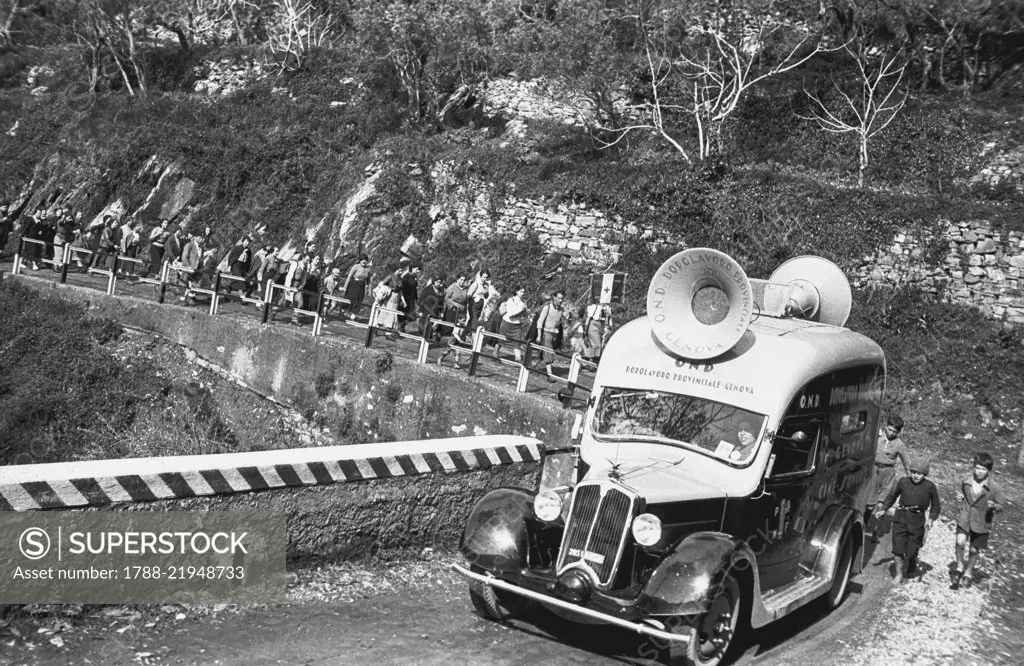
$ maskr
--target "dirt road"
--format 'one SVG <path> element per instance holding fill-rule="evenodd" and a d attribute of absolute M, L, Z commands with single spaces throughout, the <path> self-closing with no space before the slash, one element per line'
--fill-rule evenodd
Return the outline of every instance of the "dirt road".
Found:
<path fill-rule="evenodd" d="M 656 652 L 645 638 L 606 627 L 573 625 L 546 615 L 537 625 L 520 622 L 504 625 L 486 621 L 473 614 L 462 580 L 448 570 L 447 561 L 439 561 L 427 569 L 437 576 L 428 583 L 347 600 L 343 596 L 332 601 L 298 602 L 282 607 L 220 612 L 206 617 L 172 621 L 170 617 L 142 618 L 127 624 L 108 617 L 95 617 L 64 633 L 60 648 L 40 639 L 29 648 L 24 641 L 14 642 L 0 657 L 0 664 L 215 664 L 244 666 L 270 664 L 498 664 L 651 664 Z M 850 596 L 838 612 L 823 616 L 816 606 L 749 636 L 736 652 L 737 664 L 848 664 L 851 647 L 870 631 L 873 613 L 890 589 L 883 565 L 869 567 L 851 586 Z"/>

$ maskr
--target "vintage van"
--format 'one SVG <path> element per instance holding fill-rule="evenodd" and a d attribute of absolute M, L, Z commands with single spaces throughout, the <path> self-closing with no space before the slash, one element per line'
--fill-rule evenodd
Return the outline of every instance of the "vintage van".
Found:
<path fill-rule="evenodd" d="M 527 617 L 538 602 L 557 614 L 586 623 L 609 623 L 647 635 L 650 653 L 675 663 L 715 665 L 725 658 L 736 633 L 746 627 L 761 627 L 813 602 L 830 611 L 842 602 L 851 576 L 861 571 L 864 524 L 885 375 L 885 357 L 877 343 L 844 327 L 852 300 L 848 282 L 836 265 L 817 257 L 800 257 L 784 264 L 766 281 L 749 279 L 731 257 L 708 248 L 679 252 L 662 266 L 648 288 L 647 316 L 625 325 L 612 336 L 597 370 L 592 395 L 573 442 L 547 450 L 537 491 L 503 487 L 484 496 L 470 515 L 460 547 L 469 564 L 455 568 L 470 580 L 470 596 L 478 613 L 493 619 Z"/>

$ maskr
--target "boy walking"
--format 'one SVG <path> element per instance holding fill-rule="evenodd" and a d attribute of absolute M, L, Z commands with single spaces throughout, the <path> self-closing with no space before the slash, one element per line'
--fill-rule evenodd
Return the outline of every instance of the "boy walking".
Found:
<path fill-rule="evenodd" d="M 890 414 L 884 429 L 880 431 L 877 443 L 871 494 L 868 509 L 869 519 L 872 508 L 884 501 L 885 497 L 893 490 L 897 482 L 896 461 L 900 461 L 904 476 L 908 475 L 909 453 L 906 445 L 899 436 L 904 426 L 904 422 L 901 416 Z M 868 526 L 872 543 L 879 543 L 882 526 L 880 519 L 876 519 Z"/>
<path fill-rule="evenodd" d="M 980 551 L 986 549 L 994 515 L 1004 508 L 1001 488 L 989 477 L 995 461 L 988 452 L 980 452 L 973 457 L 973 473 L 963 479 L 960 486 L 960 509 L 957 522 L 956 547 L 956 564 L 950 589 L 958 590 L 962 584 L 969 585 L 973 566 Z"/>
<path fill-rule="evenodd" d="M 930 471 L 929 460 L 919 456 L 913 458 L 909 467 L 909 476 L 901 478 L 893 489 L 875 511 L 877 519 L 899 499 L 900 503 L 896 510 L 892 526 L 892 546 L 897 572 L 893 582 L 898 585 L 917 569 L 917 555 L 923 543 L 926 531 L 941 512 L 941 502 L 935 484 L 924 478 Z"/>

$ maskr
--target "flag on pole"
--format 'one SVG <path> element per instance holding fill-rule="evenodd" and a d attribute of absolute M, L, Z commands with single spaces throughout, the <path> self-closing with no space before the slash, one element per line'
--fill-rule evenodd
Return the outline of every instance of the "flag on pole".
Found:
<path fill-rule="evenodd" d="M 591 301 L 603 304 L 616 303 L 621 303 L 623 298 L 624 282 L 626 274 L 622 273 L 591 274 Z"/>

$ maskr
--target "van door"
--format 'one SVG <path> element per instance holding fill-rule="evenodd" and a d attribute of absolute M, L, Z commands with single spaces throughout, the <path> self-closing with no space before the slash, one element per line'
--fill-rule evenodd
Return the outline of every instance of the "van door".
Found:
<path fill-rule="evenodd" d="M 763 552 L 757 557 L 762 591 L 788 584 L 803 575 L 799 565 L 808 535 L 804 518 L 811 507 L 807 504 L 815 501 L 813 494 L 818 449 L 827 428 L 823 415 L 801 415 L 783 420 L 775 436 L 764 482 L 764 493 L 757 505 L 763 529 L 759 529 L 758 537 Z"/>

